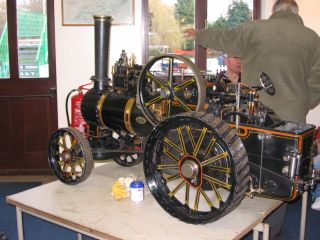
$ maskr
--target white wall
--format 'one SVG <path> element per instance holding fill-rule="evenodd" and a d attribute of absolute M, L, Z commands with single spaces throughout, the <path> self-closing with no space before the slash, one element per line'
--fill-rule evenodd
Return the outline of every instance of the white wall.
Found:
<path fill-rule="evenodd" d="M 319 26 L 320 18 L 319 8 L 320 6 L 320 1 L 318 0 L 309 0 L 307 1 L 299 0 L 296 2 L 298 2 L 300 10 L 300 14 L 302 17 L 306 26 L 314 30 L 320 35 L 320 24 Z M 318 105 L 315 109 L 311 110 L 307 116 L 307 122 L 310 123 L 320 126 L 320 105 Z"/>
<path fill-rule="evenodd" d="M 307 0 L 309 1 L 301 0 L 296 0 L 299 6 L 299 13 L 303 19 L 305 26 L 309 27 L 315 31 L 320 35 L 320 24 L 319 26 L 320 18 L 320 14 L 318 10 L 320 6 L 320 1 L 318 0 Z M 313 109 L 308 113 L 307 118 L 307 123 L 316 124 L 314 125 L 320 126 L 320 105 L 319 105 L 314 109 Z M 262 7 L 261 15 L 264 20 L 270 16 L 272 7 L 275 0 L 262 0 L 261 5 L 263 6 Z"/>
<path fill-rule="evenodd" d="M 78 87 L 83 84 L 91 82 L 89 78 L 95 74 L 94 57 L 94 26 L 62 26 L 61 0 L 54 0 L 55 6 L 55 28 L 56 50 L 57 91 L 58 107 L 58 128 L 67 126 L 65 110 L 65 100 L 69 91 Z M 119 57 L 121 53 L 121 50 L 125 50 L 129 57 L 133 52 L 137 59 L 137 63 L 141 64 L 141 48 L 142 50 L 141 41 L 142 33 L 141 24 L 141 1 L 137 0 L 134 7 L 135 11 L 135 24 L 130 26 L 112 26 L 111 29 L 109 69 L 111 72 L 111 67 Z M 110 73 L 108 76 L 111 77 Z"/>
<path fill-rule="evenodd" d="M 57 82 L 58 106 L 58 123 L 59 127 L 63 127 L 67 126 L 65 111 L 65 99 L 68 92 L 72 89 L 76 88 L 82 84 L 88 83 L 91 76 L 94 75 L 94 37 L 93 26 L 88 27 L 80 26 L 62 26 L 61 7 L 61 0 L 55 0 L 55 26 L 56 48 Z M 134 53 L 137 58 L 137 63 L 141 64 L 141 39 L 142 35 L 141 18 L 141 1 L 135 0 L 135 25 L 131 26 L 113 26 L 111 29 L 110 55 L 109 64 L 113 65 L 118 58 L 123 48 L 129 54 Z M 315 30 L 320 36 L 320 15 L 318 11 L 320 4 L 320 0 L 311 0 L 305 1 L 301 0 L 297 0 L 300 8 L 300 14 L 304 20 L 305 25 Z M 320 126 L 320 105 L 309 113 L 307 117 L 307 122 Z M 262 18 L 269 18 L 271 11 L 274 0 L 262 0 Z M 111 66 L 108 68 L 111 70 Z"/>

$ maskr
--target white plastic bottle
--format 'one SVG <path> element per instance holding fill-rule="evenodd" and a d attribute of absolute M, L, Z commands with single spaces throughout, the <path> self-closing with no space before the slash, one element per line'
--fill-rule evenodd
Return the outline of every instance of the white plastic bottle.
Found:
<path fill-rule="evenodd" d="M 131 182 L 130 187 L 130 196 L 132 201 L 137 202 L 143 201 L 144 197 L 144 183 L 141 181 L 137 181 L 139 180 Z"/>

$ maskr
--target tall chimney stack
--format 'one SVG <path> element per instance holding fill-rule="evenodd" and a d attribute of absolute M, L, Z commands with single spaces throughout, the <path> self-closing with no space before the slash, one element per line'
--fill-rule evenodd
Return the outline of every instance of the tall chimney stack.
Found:
<path fill-rule="evenodd" d="M 94 16 L 94 20 L 95 24 L 94 26 L 95 38 L 95 76 L 90 77 L 94 82 L 94 90 L 99 92 L 105 90 L 107 84 L 107 80 L 109 56 L 109 51 L 110 33 L 111 23 L 112 19 L 111 16 Z"/>

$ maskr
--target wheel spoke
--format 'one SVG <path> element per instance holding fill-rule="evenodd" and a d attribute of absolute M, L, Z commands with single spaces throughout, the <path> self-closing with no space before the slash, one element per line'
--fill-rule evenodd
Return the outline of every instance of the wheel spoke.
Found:
<path fill-rule="evenodd" d="M 150 100 L 144 104 L 147 108 L 148 107 L 151 105 L 161 101 L 163 98 L 161 95 L 158 96 Z"/>
<path fill-rule="evenodd" d="M 189 202 L 190 196 L 189 197 L 190 193 L 190 185 L 188 184 L 186 184 L 185 193 L 185 205 L 189 206 Z"/>
<path fill-rule="evenodd" d="M 176 162 L 177 162 L 181 161 L 175 156 L 166 148 L 164 148 L 163 151 L 164 153 Z"/>
<path fill-rule="evenodd" d="M 174 169 L 178 169 L 178 164 L 158 164 L 157 166 L 157 170 L 165 170 Z"/>
<path fill-rule="evenodd" d="M 146 73 L 146 76 L 158 85 L 159 87 L 164 88 L 166 87 L 166 84 L 161 81 L 161 80 L 156 77 L 149 71 Z"/>
<path fill-rule="evenodd" d="M 67 170 L 69 164 L 67 164 L 64 162 L 63 166 L 63 170 L 66 174 Z"/>
<path fill-rule="evenodd" d="M 174 196 L 176 192 L 177 193 L 179 190 L 180 189 L 187 183 L 183 180 L 169 193 L 168 194 L 168 195 L 170 198 Z"/>
<path fill-rule="evenodd" d="M 58 145 L 64 149 L 64 150 L 67 149 L 66 143 L 64 137 L 65 136 L 59 136 L 59 140 Z"/>
<path fill-rule="evenodd" d="M 57 156 L 61 157 L 63 155 L 61 153 L 57 151 L 56 154 Z"/>
<path fill-rule="evenodd" d="M 167 99 L 165 103 L 166 103 L 166 109 L 165 114 L 166 112 L 166 118 L 170 117 L 171 115 L 171 110 L 172 100 L 171 99 Z"/>
<path fill-rule="evenodd" d="M 214 138 L 211 139 L 206 151 L 205 152 L 205 156 L 207 157 L 209 153 L 210 153 L 212 148 L 216 142 L 216 138 L 212 137 Z"/>
<path fill-rule="evenodd" d="M 58 143 L 57 141 L 58 146 L 64 149 L 65 151 L 66 147 L 65 145 L 62 145 L 64 144 L 59 141 L 62 141 L 62 136 L 60 136 L 59 139 Z"/>
<path fill-rule="evenodd" d="M 180 91 L 182 89 L 196 82 L 197 81 L 193 78 L 189 80 L 184 82 L 184 83 L 181 84 L 177 86 L 175 86 L 173 90 L 174 90 L 174 92 Z"/>
<path fill-rule="evenodd" d="M 74 137 L 72 142 L 71 145 L 71 146 L 69 150 L 72 151 L 75 146 L 78 142 Z"/>
<path fill-rule="evenodd" d="M 201 134 L 196 145 L 196 146 L 193 151 L 193 155 L 196 156 L 197 156 L 199 150 L 204 138 L 206 133 L 208 129 L 206 128 L 202 128 Z"/>
<path fill-rule="evenodd" d="M 76 168 L 76 164 L 74 163 L 72 163 L 70 164 L 71 168 L 71 176 L 76 176 L 77 175 Z"/>
<path fill-rule="evenodd" d="M 58 160 L 57 162 L 61 170 L 63 167 L 62 165 L 64 165 L 64 162 L 62 160 Z"/>
<path fill-rule="evenodd" d="M 177 130 L 181 146 L 183 153 L 184 156 L 187 155 L 186 148 L 183 137 L 182 132 L 180 127 L 178 128 L 177 129 Z"/>
<path fill-rule="evenodd" d="M 212 163 L 221 159 L 225 158 L 229 156 L 228 152 L 224 152 L 222 153 L 217 155 L 202 162 L 201 161 L 201 166 L 203 167 Z"/>
<path fill-rule="evenodd" d="M 195 200 L 194 204 L 193 211 L 198 211 L 200 196 L 200 190 L 201 189 L 197 188 Z"/>
<path fill-rule="evenodd" d="M 214 206 L 212 202 L 211 201 L 208 196 L 202 188 L 199 188 L 201 193 L 204 197 L 206 201 L 209 206 L 209 207 L 213 207 Z"/>
<path fill-rule="evenodd" d="M 183 150 L 169 139 L 166 137 L 165 137 L 163 141 L 167 144 L 174 148 L 175 149 L 182 154 L 183 154 Z"/>
<path fill-rule="evenodd" d="M 225 188 L 229 190 L 231 189 L 232 185 L 215 178 L 205 174 L 204 173 L 203 178 L 209 181 L 211 181 L 216 184 Z"/>
<path fill-rule="evenodd" d="M 192 145 L 193 150 L 195 147 L 195 143 L 191 130 L 191 128 L 192 127 L 188 126 L 186 127 L 189 138 Z"/>
<path fill-rule="evenodd" d="M 183 107 L 186 112 L 192 111 L 190 110 L 192 109 L 188 107 L 187 104 L 184 103 L 178 96 L 174 96 L 174 99 Z"/>
<path fill-rule="evenodd" d="M 62 141 L 63 145 L 67 148 L 66 137 L 68 134 L 69 133 L 65 132 L 62 137 Z"/>
<path fill-rule="evenodd" d="M 213 170 L 225 173 L 231 173 L 231 168 L 222 167 L 214 166 L 210 166 L 210 170 Z"/>
<path fill-rule="evenodd" d="M 222 201 L 222 198 L 219 192 L 218 191 L 216 186 L 214 182 L 213 181 L 209 181 L 209 183 L 212 189 L 216 196 L 219 203 Z"/>
<path fill-rule="evenodd" d="M 73 137 L 71 137 L 73 136 L 69 134 L 71 133 L 65 132 L 64 137 L 64 144 L 67 148 L 68 149 L 70 149 Z M 69 139 L 70 147 L 68 148 L 67 137 Z"/>
<path fill-rule="evenodd" d="M 82 162 L 80 163 L 84 162 L 84 158 L 83 157 L 79 157 L 75 156 L 72 158 L 78 162 Z"/>
<path fill-rule="evenodd" d="M 165 178 L 165 179 L 167 183 L 180 178 L 180 174 L 178 173 L 179 174 L 175 174 Z"/>
<path fill-rule="evenodd" d="M 169 62 L 168 75 L 168 85 L 171 89 L 172 88 L 173 78 L 173 68 L 174 60 L 173 58 L 169 58 Z"/>

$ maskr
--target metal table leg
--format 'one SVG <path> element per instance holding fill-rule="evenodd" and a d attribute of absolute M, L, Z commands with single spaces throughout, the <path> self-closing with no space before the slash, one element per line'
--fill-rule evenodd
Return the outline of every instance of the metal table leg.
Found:
<path fill-rule="evenodd" d="M 262 232 L 263 234 L 263 240 L 269 240 L 269 231 L 270 227 L 269 224 L 265 223 L 260 223 L 255 227 L 253 229 L 253 240 L 258 240 L 259 238 L 259 232 Z"/>
<path fill-rule="evenodd" d="M 304 240 L 305 238 L 305 230 L 306 220 L 307 208 L 308 192 L 309 191 L 305 191 L 302 195 L 302 205 L 301 212 L 300 229 L 300 240 Z"/>
<path fill-rule="evenodd" d="M 16 207 L 16 214 L 17 222 L 18 238 L 19 240 L 23 240 L 24 239 L 23 230 L 23 225 L 22 212 L 20 208 L 18 207 Z"/>
<path fill-rule="evenodd" d="M 82 235 L 83 234 L 79 233 L 77 235 L 77 240 L 82 240 Z"/>

